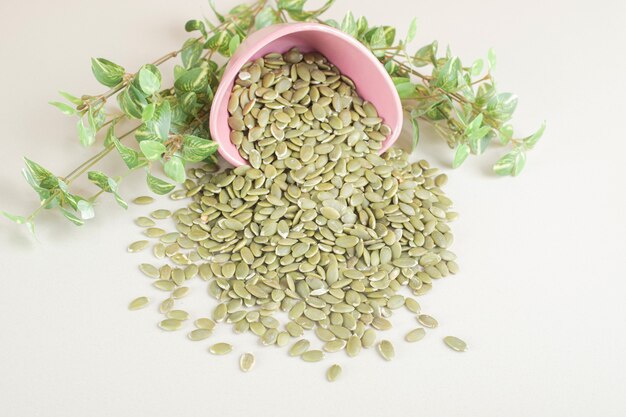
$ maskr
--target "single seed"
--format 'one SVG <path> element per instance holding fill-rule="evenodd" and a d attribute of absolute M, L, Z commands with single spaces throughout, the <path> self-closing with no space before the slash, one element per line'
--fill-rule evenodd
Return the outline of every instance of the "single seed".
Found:
<path fill-rule="evenodd" d="M 245 353 L 241 355 L 239 363 L 240 364 L 240 368 L 243 372 L 247 372 L 251 370 L 255 363 L 255 358 L 253 354 L 251 353 Z"/>
<path fill-rule="evenodd" d="M 128 252 L 135 253 L 143 250 L 147 247 L 149 242 L 146 240 L 142 240 L 131 243 L 128 247 Z"/>
<path fill-rule="evenodd" d="M 154 202 L 154 198 L 153 198 L 149 196 L 142 196 L 135 198 L 133 201 L 134 204 L 141 205 L 145 205 L 150 204 Z"/>
<path fill-rule="evenodd" d="M 382 340 L 378 345 L 378 350 L 380 354 L 385 360 L 390 361 L 394 358 L 395 354 L 395 350 L 393 345 L 390 341 L 386 340 Z"/>
<path fill-rule="evenodd" d="M 204 329 L 194 329 L 196 330 L 192 330 L 188 335 L 188 338 L 193 341 L 199 341 L 204 340 L 211 336 L 212 334 L 212 330 Z"/>
<path fill-rule="evenodd" d="M 413 330 L 406 334 L 405 339 L 407 342 L 411 342 L 411 343 L 419 341 L 423 339 L 425 335 L 426 334 L 424 329 L 422 328 L 417 328 Z"/>
<path fill-rule="evenodd" d="M 428 315 L 422 314 L 417 317 L 418 322 L 424 326 L 424 327 L 431 328 L 435 328 L 439 325 L 436 319 Z"/>
<path fill-rule="evenodd" d="M 200 329 L 211 330 L 213 330 L 216 324 L 213 320 L 206 318 L 198 318 L 194 323 L 195 326 Z"/>
<path fill-rule="evenodd" d="M 361 340 L 358 336 L 354 335 L 350 336 L 350 337 L 347 342 L 346 349 L 348 356 L 353 357 L 357 356 L 360 353 L 362 346 Z"/>
<path fill-rule="evenodd" d="M 165 219 L 171 216 L 171 212 L 169 210 L 163 209 L 158 209 L 149 214 L 151 215 L 150 216 L 155 219 Z"/>
<path fill-rule="evenodd" d="M 233 348 L 233 346 L 227 343 L 222 342 L 212 345 L 209 349 L 210 353 L 214 354 L 215 355 L 223 355 L 227 354 L 231 352 Z"/>
<path fill-rule="evenodd" d="M 460 352 L 463 352 L 467 350 L 467 343 L 462 340 L 454 336 L 447 336 L 443 339 L 445 344 L 453 350 Z"/>
<path fill-rule="evenodd" d="M 141 309 L 145 307 L 149 304 L 149 300 L 147 297 L 143 296 L 135 299 L 130 302 L 129 307 L 128 305 L 129 310 L 137 310 Z"/>
<path fill-rule="evenodd" d="M 299 356 L 301 355 L 308 350 L 310 346 L 310 342 L 306 339 L 302 339 L 293 344 L 288 353 L 289 353 L 290 356 Z"/>
<path fill-rule="evenodd" d="M 152 227 L 156 225 L 156 223 L 151 219 L 147 217 L 140 217 L 135 220 L 135 222 L 136 224 L 141 227 Z"/>
<path fill-rule="evenodd" d="M 174 331 L 180 329 L 182 326 L 182 321 L 174 319 L 165 319 L 160 322 L 159 325 L 160 328 L 167 331 Z"/>
<path fill-rule="evenodd" d="M 317 362 L 323 360 L 325 355 L 323 351 L 321 350 L 311 350 L 304 352 L 301 356 L 301 358 L 306 362 Z"/>
<path fill-rule="evenodd" d="M 153 265 L 145 263 L 143 263 L 139 265 L 139 267 L 140 271 L 150 278 L 158 278 L 159 276 L 159 270 Z"/>
<path fill-rule="evenodd" d="M 335 381 L 341 375 L 342 371 L 342 369 L 340 365 L 336 364 L 333 364 L 327 371 L 327 372 L 326 376 L 328 381 L 331 382 Z"/>

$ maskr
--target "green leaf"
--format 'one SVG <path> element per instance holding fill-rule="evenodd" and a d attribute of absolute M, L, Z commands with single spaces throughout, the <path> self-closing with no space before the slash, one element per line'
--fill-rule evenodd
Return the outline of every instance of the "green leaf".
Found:
<path fill-rule="evenodd" d="M 147 178 L 147 183 L 150 189 L 157 194 L 162 195 L 166 194 L 172 191 L 175 187 L 175 185 L 171 184 L 154 176 L 147 171 L 146 170 Z"/>
<path fill-rule="evenodd" d="M 78 226 L 80 226 L 84 225 L 84 221 L 80 218 L 75 215 L 75 214 L 68 210 L 63 207 L 59 206 L 59 208 L 63 215 L 69 220 L 73 223 Z"/>
<path fill-rule="evenodd" d="M 170 134 L 172 116 L 171 107 L 169 101 L 165 101 L 158 105 L 155 112 L 154 117 L 150 121 L 146 122 L 147 127 L 160 139 L 164 141 L 169 139 L 169 132 Z"/>
<path fill-rule="evenodd" d="M 64 103 L 58 102 L 49 102 L 49 103 L 57 108 L 63 113 L 66 115 L 72 116 L 77 114 L 77 110 L 73 107 Z"/>
<path fill-rule="evenodd" d="M 119 105 L 121 109 L 125 114 L 131 118 L 137 119 L 141 119 L 143 111 L 141 104 L 137 103 L 129 94 L 129 89 L 125 89 L 118 94 L 117 99 Z"/>
<path fill-rule="evenodd" d="M 120 206 L 125 209 L 129 208 L 128 207 L 128 204 L 120 195 L 117 191 L 114 191 L 113 194 L 114 197 L 119 206 Z"/>
<path fill-rule="evenodd" d="M 152 95 L 157 92 L 160 88 L 161 84 L 160 80 L 154 73 L 145 67 L 140 70 L 138 75 L 139 79 L 139 83 L 142 91 L 148 96 Z"/>
<path fill-rule="evenodd" d="M 209 5 L 216 16 L 216 18 L 221 22 L 219 23 L 223 23 L 225 20 L 224 16 L 221 15 L 217 10 L 214 4 L 214 2 L 213 0 L 209 0 Z"/>
<path fill-rule="evenodd" d="M 488 66 L 490 71 L 491 71 L 495 70 L 496 66 L 496 57 L 495 50 L 492 48 L 491 47 L 488 51 L 488 57 L 487 55 L 488 61 Z"/>
<path fill-rule="evenodd" d="M 517 106 L 518 102 L 517 96 L 511 93 L 500 93 L 495 95 L 487 102 L 486 111 L 490 117 L 499 121 L 504 122 L 510 120 Z"/>
<path fill-rule="evenodd" d="M 354 36 L 357 34 L 357 28 L 355 20 L 353 15 L 351 11 L 348 11 L 342 21 L 341 26 L 341 30 L 346 33 L 351 35 Z"/>
<path fill-rule="evenodd" d="M 185 161 L 192 162 L 200 162 L 216 152 L 218 144 L 210 140 L 191 135 L 185 135 L 183 138 L 182 157 Z"/>
<path fill-rule="evenodd" d="M 225 45 L 228 45 L 231 35 L 226 31 L 219 31 L 212 36 L 205 42 L 204 46 L 205 48 L 218 51 Z"/>
<path fill-rule="evenodd" d="M 178 156 L 174 156 L 164 163 L 164 171 L 169 178 L 173 180 L 177 183 L 183 183 L 186 178 L 186 174 L 184 164 L 182 159 Z"/>
<path fill-rule="evenodd" d="M 107 139 L 113 143 L 123 160 L 129 169 L 133 169 L 141 165 L 140 155 L 137 151 L 122 144 L 119 140 L 114 133 L 114 127 L 112 126 L 107 133 Z"/>
<path fill-rule="evenodd" d="M 413 150 L 414 152 L 418 145 L 420 136 L 420 132 L 419 128 L 418 119 L 416 118 L 411 118 L 412 130 L 412 152 Z"/>
<path fill-rule="evenodd" d="M 125 69 L 122 67 L 110 61 L 103 58 L 92 58 L 92 71 L 97 80 L 102 84 L 108 87 L 114 87 L 123 81 L 123 77 L 125 73 Z"/>
<path fill-rule="evenodd" d="M 290 12 L 295 11 L 295 12 L 299 12 L 303 10 L 303 7 L 306 1 L 307 0 L 278 0 L 277 3 L 277 7 L 280 9 Z"/>
<path fill-rule="evenodd" d="M 259 12 L 255 19 L 255 27 L 257 30 L 271 25 L 279 22 L 280 21 L 274 9 L 270 6 L 266 6 L 261 12 Z"/>
<path fill-rule="evenodd" d="M 231 56 L 235 53 L 241 42 L 239 35 L 235 35 L 230 39 L 229 44 L 229 56 Z"/>
<path fill-rule="evenodd" d="M 414 17 L 410 24 L 407 35 L 405 43 L 407 44 L 411 42 L 415 38 L 417 30 L 417 19 L 415 18 Z"/>
<path fill-rule="evenodd" d="M 63 91 L 59 91 L 59 94 L 67 100 L 73 104 L 78 105 L 82 104 L 83 102 L 84 101 L 77 97 L 76 97 L 73 95 Z"/>
<path fill-rule="evenodd" d="M 77 202 L 77 209 L 80 213 L 82 219 L 85 220 L 91 219 L 95 217 L 95 213 L 93 204 L 92 203 L 84 199 Z"/>
<path fill-rule="evenodd" d="M 23 224 L 26 222 L 26 218 L 22 216 L 14 215 L 4 211 L 0 211 L 0 213 L 10 220 L 16 223 L 17 224 Z"/>
<path fill-rule="evenodd" d="M 181 53 L 181 58 L 183 65 L 186 69 L 196 66 L 200 59 L 203 51 L 203 47 L 201 42 L 196 39 L 189 39 L 184 43 Z"/>
<path fill-rule="evenodd" d="M 185 92 L 193 91 L 194 92 L 200 92 L 206 89 L 208 82 L 208 72 L 206 68 L 198 67 L 186 71 L 177 78 L 175 82 L 175 88 L 180 91 Z"/>
<path fill-rule="evenodd" d="M 109 177 L 105 174 L 99 171 L 88 171 L 88 179 L 96 185 L 101 189 L 106 192 L 113 192 L 109 182 Z"/>
<path fill-rule="evenodd" d="M 481 74 L 484 64 L 484 63 L 483 59 L 478 59 L 472 64 L 471 71 L 471 75 L 475 77 L 479 76 Z"/>
<path fill-rule="evenodd" d="M 419 67 L 425 66 L 431 64 L 436 64 L 436 55 L 438 47 L 438 41 L 433 41 L 432 43 L 424 46 L 417 51 L 413 57 L 413 65 Z"/>
<path fill-rule="evenodd" d="M 457 148 L 455 154 L 453 162 L 453 168 L 457 168 L 457 167 L 461 166 L 468 156 L 470 152 L 470 148 L 469 145 L 465 144 L 460 144 Z"/>
<path fill-rule="evenodd" d="M 195 114 L 197 110 L 196 108 L 197 100 L 197 94 L 193 92 L 188 92 L 183 94 L 183 95 L 179 97 L 179 102 L 180 106 L 186 113 L 191 114 Z"/>
<path fill-rule="evenodd" d="M 161 143 L 156 141 L 150 140 L 144 140 L 139 143 L 141 151 L 148 160 L 161 160 L 162 156 L 166 151 L 166 147 Z"/>
<path fill-rule="evenodd" d="M 539 129 L 533 134 L 523 139 L 522 140 L 526 149 L 532 149 L 536 144 L 542 136 L 545 130 L 546 126 L 546 122 L 544 121 Z"/>
<path fill-rule="evenodd" d="M 517 176 L 523 169 L 525 165 L 526 161 L 526 153 L 522 147 L 517 147 L 511 151 L 506 154 L 497 161 L 493 168 L 495 173 L 499 175 L 508 175 Z"/>
<path fill-rule="evenodd" d="M 196 30 L 200 31 L 205 37 L 207 35 L 206 28 L 203 22 L 198 20 L 190 20 L 186 22 L 185 26 L 185 30 L 188 32 L 196 31 Z"/>
<path fill-rule="evenodd" d="M 56 186 L 56 177 L 48 170 L 42 167 L 42 166 L 27 158 L 24 158 L 25 163 L 27 172 L 32 180 L 35 184 L 47 188 L 49 188 L 44 186 L 54 183 L 54 186 Z"/>
<path fill-rule="evenodd" d="M 406 99 L 415 98 L 416 89 L 414 84 L 410 82 L 406 82 L 402 83 L 396 84 L 396 88 L 401 99 Z"/>
<path fill-rule="evenodd" d="M 142 122 L 146 122 L 153 119 L 155 113 L 156 107 L 156 103 L 150 103 L 143 109 L 142 116 Z"/>
<path fill-rule="evenodd" d="M 95 132 L 90 126 L 85 126 L 83 121 L 81 118 L 77 123 L 77 129 L 80 143 L 85 147 L 90 146 L 94 144 L 96 139 Z"/>

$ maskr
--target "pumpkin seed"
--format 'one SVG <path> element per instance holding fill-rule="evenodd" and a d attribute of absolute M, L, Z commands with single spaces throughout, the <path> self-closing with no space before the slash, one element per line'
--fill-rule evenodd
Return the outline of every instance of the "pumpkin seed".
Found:
<path fill-rule="evenodd" d="M 149 214 L 151 215 L 150 216 L 155 219 L 165 219 L 171 216 L 171 212 L 169 210 L 163 209 L 158 209 Z"/>
<path fill-rule="evenodd" d="M 380 354 L 385 360 L 390 361 L 394 358 L 395 354 L 395 350 L 393 345 L 390 341 L 386 340 L 382 340 L 378 345 L 378 350 Z"/>
<path fill-rule="evenodd" d="M 215 322 L 213 320 L 206 318 L 198 318 L 194 323 L 195 326 L 200 329 L 211 330 L 213 330 L 215 326 Z"/>
<path fill-rule="evenodd" d="M 415 342 L 422 340 L 426 334 L 424 329 L 422 328 L 417 328 L 413 330 L 412 330 L 405 336 L 405 340 L 412 343 Z"/>
<path fill-rule="evenodd" d="M 167 331 L 174 331 L 180 329 L 182 326 L 182 321 L 174 319 L 165 319 L 160 322 L 159 325 L 160 328 Z"/>
<path fill-rule="evenodd" d="M 139 265 L 139 267 L 140 271 L 150 278 L 158 278 L 159 276 L 159 270 L 153 265 L 145 263 L 143 263 Z"/>
<path fill-rule="evenodd" d="M 453 350 L 460 352 L 463 352 L 467 350 L 467 343 L 462 340 L 454 336 L 447 336 L 443 339 L 445 344 Z"/>
<path fill-rule="evenodd" d="M 135 198 L 133 201 L 134 204 L 141 205 L 145 205 L 150 204 L 154 202 L 154 198 L 153 198 L 149 196 L 142 196 Z"/>
<path fill-rule="evenodd" d="M 247 372 L 251 370 L 255 363 L 255 358 L 253 354 L 251 353 L 245 353 L 241 355 L 239 363 L 240 364 L 240 368 L 243 372 Z"/>
<path fill-rule="evenodd" d="M 147 297 L 143 296 L 135 299 L 130 302 L 128 306 L 129 310 L 137 310 L 141 309 L 145 307 L 149 304 L 149 300 Z"/>
<path fill-rule="evenodd" d="M 188 335 L 188 338 L 193 341 L 199 341 L 204 340 L 211 336 L 212 334 L 212 330 L 206 329 L 194 329 L 196 330 L 192 330 Z"/>
<path fill-rule="evenodd" d="M 230 344 L 222 342 L 221 342 L 213 345 L 209 348 L 210 353 L 214 354 L 215 355 L 224 355 L 230 353 L 234 347 Z"/>
<path fill-rule="evenodd" d="M 327 372 L 326 376 L 328 381 L 331 382 L 335 381 L 341 375 L 342 371 L 342 369 L 340 365 L 336 364 L 333 364 L 327 371 Z"/>
<path fill-rule="evenodd" d="M 136 224 L 141 227 L 152 227 L 156 225 L 156 223 L 151 219 L 147 217 L 138 217 L 135 221 Z"/>
<path fill-rule="evenodd" d="M 292 356 L 300 356 L 308 350 L 310 346 L 310 342 L 309 341 L 305 339 L 301 339 L 296 342 L 289 350 L 289 355 Z"/>
<path fill-rule="evenodd" d="M 357 356 L 360 353 L 362 346 L 361 340 L 358 336 L 354 335 L 350 336 L 350 337 L 347 342 L 346 349 L 348 356 L 353 357 Z"/>
<path fill-rule="evenodd" d="M 128 252 L 135 253 L 143 250 L 147 247 L 149 242 L 146 240 L 142 240 L 131 243 L 128 247 Z"/>
<path fill-rule="evenodd" d="M 321 350 L 308 350 L 300 355 L 302 359 L 306 362 L 317 362 L 323 360 L 325 355 L 323 351 Z"/>
<path fill-rule="evenodd" d="M 418 322 L 424 326 L 424 327 L 431 328 L 435 328 L 439 325 L 436 319 L 428 315 L 422 314 L 417 317 Z"/>

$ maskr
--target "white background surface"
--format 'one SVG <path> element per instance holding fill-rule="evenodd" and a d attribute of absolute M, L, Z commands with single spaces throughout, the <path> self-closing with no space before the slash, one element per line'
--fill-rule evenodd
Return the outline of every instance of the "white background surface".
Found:
<path fill-rule="evenodd" d="M 426 133 L 419 148 L 421 155 L 450 174 L 447 189 L 462 217 L 453 226 L 462 274 L 436 283 L 432 292 L 420 300 L 424 309 L 439 319 L 441 326 L 416 346 L 400 342 L 401 337 L 414 323 L 404 314 L 395 314 L 397 359 L 385 364 L 372 349 L 351 360 L 341 353 L 315 365 L 289 358 L 284 350 L 257 347 L 252 337 L 235 337 L 225 325 L 212 339 L 195 344 L 185 340 L 184 333 L 166 334 L 154 327 L 159 315 L 152 309 L 128 313 L 127 302 L 138 295 L 160 296 L 135 267 L 150 255 L 128 255 L 124 247 L 140 234 L 131 219 L 148 211 L 135 205 L 125 214 L 108 199 L 102 199 L 96 219 L 79 229 L 50 212 L 40 217 L 38 243 L 15 225 L 0 221 L 0 415 L 4 417 L 59 416 L 308 416 L 331 415 L 372 417 L 391 416 L 569 417 L 626 415 L 626 303 L 624 162 L 626 157 L 624 130 L 624 7 L 620 1 L 512 1 L 434 2 L 389 0 L 376 2 L 339 1 L 330 14 L 339 19 L 348 8 L 374 22 L 407 27 L 413 14 L 420 19 L 416 48 L 436 38 L 469 62 L 492 46 L 497 50 L 499 88 L 516 92 L 521 98 L 514 124 L 520 132 L 534 130 L 544 118 L 548 120 L 546 135 L 529 157 L 525 173 L 516 179 L 495 178 L 488 172 L 498 150 L 453 172 L 449 167 L 450 153 L 440 140 Z M 20 177 L 24 155 L 63 175 L 94 151 L 81 149 L 74 135 L 74 123 L 47 104 L 61 88 L 77 93 L 102 91 L 90 75 L 89 57 L 101 55 L 132 69 L 178 47 L 185 38 L 183 22 L 210 13 L 205 1 L 128 0 L 0 2 L 1 155 L 0 208 L 24 214 L 36 207 L 35 195 Z M 212 357 L 205 348 L 217 339 L 234 341 L 237 353 L 224 357 Z M 451 333 L 470 343 L 469 352 L 459 355 L 443 347 L 441 338 Z M 213 304 L 202 285 L 196 287 L 194 315 L 207 315 Z M 238 354 L 251 349 L 257 356 L 257 367 L 247 376 L 237 369 Z M 141 173 L 123 184 L 122 193 L 131 197 L 145 192 Z M 325 383 L 324 370 L 335 361 L 345 368 L 340 382 Z M 121 166 L 112 158 L 99 167 L 109 172 Z M 236 2 L 217 1 L 221 11 Z"/>

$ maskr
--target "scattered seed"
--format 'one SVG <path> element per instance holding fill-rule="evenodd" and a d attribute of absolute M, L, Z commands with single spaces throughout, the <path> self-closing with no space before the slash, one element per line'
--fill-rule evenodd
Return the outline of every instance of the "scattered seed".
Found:
<path fill-rule="evenodd" d="M 134 204 L 141 205 L 145 205 L 150 204 L 154 202 L 154 198 L 153 198 L 149 196 L 142 196 L 135 198 L 133 201 Z"/>
<path fill-rule="evenodd" d="M 182 321 L 174 319 L 165 319 L 160 322 L 159 325 L 160 328 L 167 331 L 174 331 L 180 329 L 182 326 Z"/>
<path fill-rule="evenodd" d="M 382 340 L 378 345 L 378 350 L 380 354 L 385 360 L 390 361 L 394 358 L 395 354 L 395 350 L 393 345 L 390 341 L 386 340 Z"/>
<path fill-rule="evenodd" d="M 443 339 L 445 344 L 453 350 L 460 352 L 463 352 L 467 350 L 467 343 L 462 340 L 454 336 L 447 336 Z"/>
<path fill-rule="evenodd" d="M 422 314 L 417 317 L 418 322 L 424 326 L 424 327 L 431 328 L 435 328 L 439 325 L 436 319 L 428 315 Z"/>
<path fill-rule="evenodd" d="M 340 365 L 336 364 L 333 364 L 327 371 L 326 376 L 328 381 L 331 382 L 335 381 L 341 375 L 342 371 L 342 369 Z"/>
<path fill-rule="evenodd" d="M 405 337 L 406 341 L 411 343 L 419 341 L 423 339 L 425 335 L 426 334 L 424 329 L 422 328 L 417 328 L 415 329 L 410 331 Z"/>
<path fill-rule="evenodd" d="M 188 335 L 188 338 L 193 341 L 199 341 L 204 340 L 211 336 L 212 334 L 212 330 L 204 329 L 194 329 L 196 330 L 192 330 Z"/>
<path fill-rule="evenodd" d="M 325 355 L 323 351 L 321 350 L 308 350 L 301 355 L 301 358 L 306 362 L 317 362 L 323 360 Z"/>
<path fill-rule="evenodd" d="M 240 364 L 240 368 L 243 372 L 247 372 L 251 370 L 255 363 L 255 358 L 253 354 L 251 353 L 245 353 L 241 355 L 239 363 Z"/>
<path fill-rule="evenodd" d="M 233 348 L 233 346 L 227 343 L 220 342 L 222 343 L 217 343 L 213 345 L 209 348 L 210 353 L 217 355 L 223 355 L 227 354 L 231 352 Z"/>
<path fill-rule="evenodd" d="M 128 305 L 129 310 L 137 310 L 141 309 L 145 307 L 149 304 L 149 300 L 147 297 L 143 296 L 135 299 L 130 302 L 129 307 Z"/>
<path fill-rule="evenodd" d="M 143 250 L 147 247 L 149 242 L 146 240 L 142 240 L 131 243 L 128 247 L 128 252 L 135 253 Z"/>

